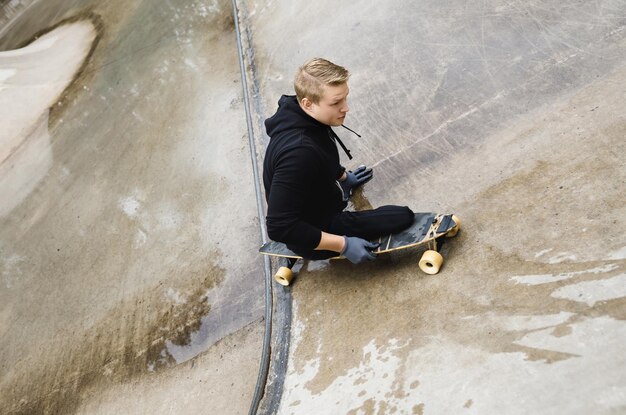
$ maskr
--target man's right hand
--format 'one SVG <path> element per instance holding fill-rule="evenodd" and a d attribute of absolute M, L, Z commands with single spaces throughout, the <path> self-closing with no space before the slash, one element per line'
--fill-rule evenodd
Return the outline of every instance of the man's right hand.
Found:
<path fill-rule="evenodd" d="M 340 253 L 353 263 L 356 264 L 366 261 L 372 261 L 376 259 L 376 256 L 371 251 L 377 248 L 379 244 L 370 242 L 364 239 L 356 237 L 344 237 L 345 241 L 344 250 Z"/>

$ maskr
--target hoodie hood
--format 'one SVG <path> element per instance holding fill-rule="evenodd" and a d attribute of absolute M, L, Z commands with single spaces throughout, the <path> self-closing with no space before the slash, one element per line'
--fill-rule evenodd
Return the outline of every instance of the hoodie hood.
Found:
<path fill-rule="evenodd" d="M 329 127 L 316 120 L 304 112 L 298 103 L 295 95 L 283 95 L 278 102 L 278 108 L 275 114 L 271 117 L 265 120 L 265 125 L 268 136 L 273 137 L 278 135 L 286 131 L 297 129 L 330 129 Z"/>

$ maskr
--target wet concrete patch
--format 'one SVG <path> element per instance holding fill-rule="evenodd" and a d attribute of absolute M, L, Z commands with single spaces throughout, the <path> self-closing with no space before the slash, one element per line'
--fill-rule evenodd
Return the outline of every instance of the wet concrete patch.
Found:
<path fill-rule="evenodd" d="M 144 290 L 131 299 L 122 301 L 99 321 L 78 336 L 73 332 L 61 331 L 42 348 L 42 352 L 24 357 L 16 362 L 3 362 L 3 381 L 0 393 L 0 412 L 5 413 L 71 413 L 77 408 L 84 396 L 118 383 L 125 382 L 174 366 L 177 362 L 168 350 L 167 343 L 183 346 L 189 346 L 192 334 L 199 331 L 204 319 L 212 309 L 206 297 L 223 281 L 224 270 L 209 262 L 198 265 L 195 272 L 187 271 L 183 283 L 173 286 L 166 279 L 153 288 Z"/>
<path fill-rule="evenodd" d="M 76 413 L 92 415 L 103 414 L 152 414 L 171 411 L 182 413 L 240 414 L 247 413 L 254 389 L 254 383 L 242 381 L 245 376 L 253 376 L 257 373 L 263 336 L 263 322 L 257 320 L 215 343 L 209 351 L 184 364 L 116 385 L 106 390 L 94 390 L 88 393 Z"/>
<path fill-rule="evenodd" d="M 594 344 L 608 341 L 616 335 L 614 331 L 605 331 L 593 342 L 584 341 L 578 350 L 563 346 L 581 341 L 579 337 L 591 335 L 593 326 L 605 318 L 608 325 L 619 331 L 619 321 L 623 321 L 624 298 L 592 305 L 555 298 L 552 294 L 562 283 L 556 282 L 544 287 L 515 284 L 507 278 L 511 269 L 534 268 L 534 264 L 487 247 L 468 249 L 469 240 L 460 239 L 449 245 L 449 262 L 445 271 L 435 277 L 425 276 L 416 269 L 417 254 L 400 258 L 391 258 L 373 266 L 360 268 L 357 276 L 353 267 L 336 263 L 326 268 L 312 272 L 302 271 L 294 296 L 296 305 L 292 358 L 285 388 L 284 413 L 292 413 L 287 404 L 296 401 L 295 412 L 307 410 L 312 402 L 328 402 L 328 410 L 344 411 L 353 408 L 366 412 L 387 405 L 388 409 L 404 410 L 417 400 L 432 401 L 432 377 L 443 379 L 468 376 L 469 367 L 481 367 L 481 359 L 502 355 L 498 378 L 506 377 L 506 365 L 518 360 L 521 366 L 535 362 L 547 368 L 532 370 L 552 372 L 549 366 L 559 364 L 559 368 L 576 366 L 581 358 L 594 359 L 599 350 Z M 455 249 L 466 251 L 459 255 L 481 257 L 471 273 L 462 269 L 466 262 L 454 253 Z M 609 279 L 621 271 L 616 269 L 600 276 Z M 448 356 L 444 351 L 453 345 L 460 349 Z M 430 357 L 416 363 L 413 359 L 423 353 Z M 467 400 L 473 398 L 484 403 L 484 397 L 462 395 Z M 598 278 L 597 274 L 581 274 L 579 278 Z M 560 344 L 546 343 L 551 338 L 564 340 Z M 435 367 L 442 372 L 434 375 Z"/>

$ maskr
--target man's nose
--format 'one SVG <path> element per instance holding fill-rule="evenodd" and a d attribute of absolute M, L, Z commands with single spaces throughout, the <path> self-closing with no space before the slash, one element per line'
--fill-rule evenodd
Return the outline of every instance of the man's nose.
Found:
<path fill-rule="evenodd" d="M 347 113 L 349 111 L 349 107 L 347 103 L 348 102 L 346 102 L 341 109 L 342 112 Z"/>

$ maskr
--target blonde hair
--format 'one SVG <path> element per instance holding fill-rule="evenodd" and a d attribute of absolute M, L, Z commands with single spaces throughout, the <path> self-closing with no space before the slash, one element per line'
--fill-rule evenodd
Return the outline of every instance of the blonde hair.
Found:
<path fill-rule="evenodd" d="M 350 74 L 348 70 L 325 59 L 321 58 L 313 58 L 302 65 L 299 69 L 294 80 L 294 88 L 299 102 L 306 97 L 314 103 L 318 104 L 323 95 L 325 85 L 330 85 L 334 86 L 343 84 L 348 81 Z"/>

